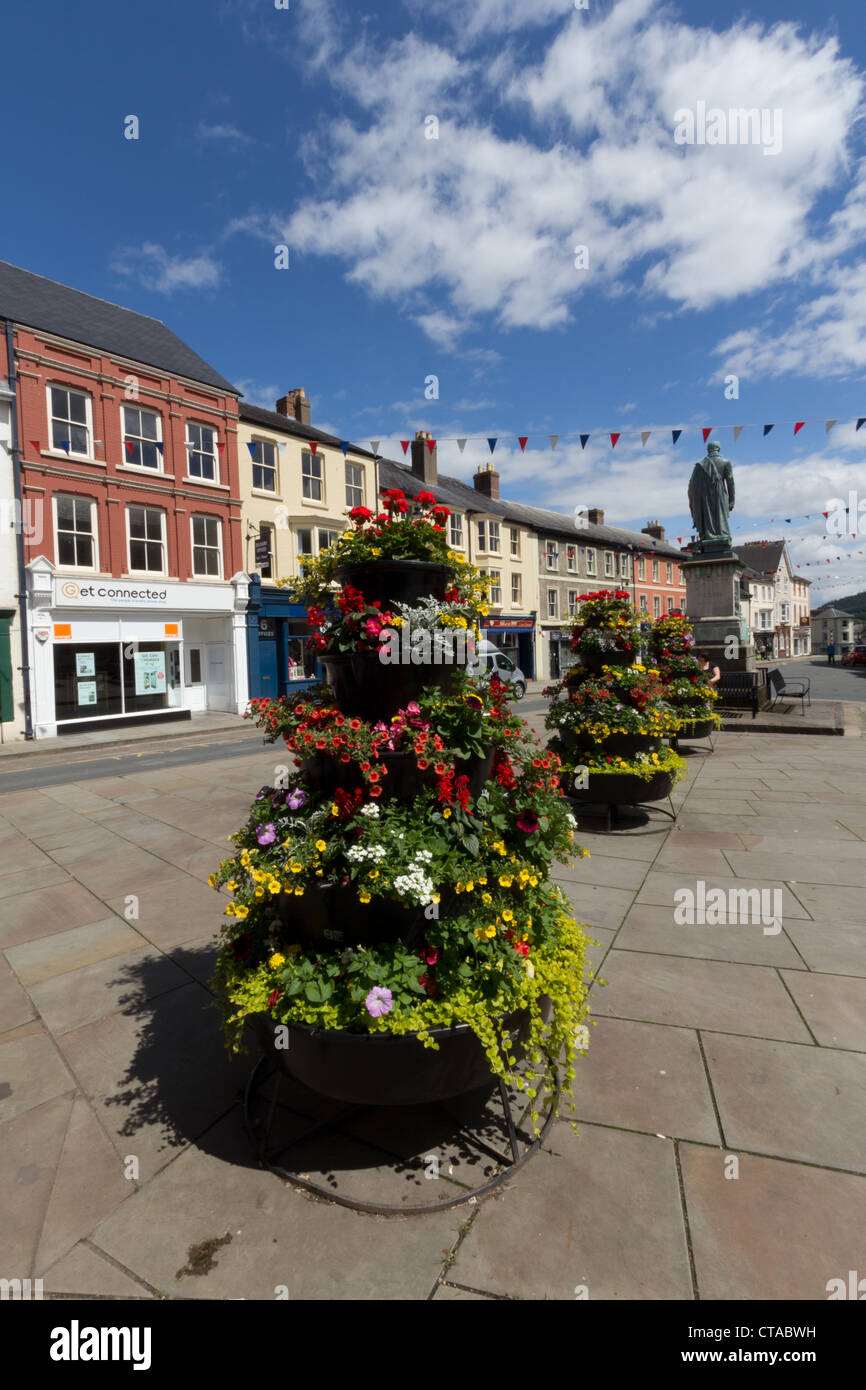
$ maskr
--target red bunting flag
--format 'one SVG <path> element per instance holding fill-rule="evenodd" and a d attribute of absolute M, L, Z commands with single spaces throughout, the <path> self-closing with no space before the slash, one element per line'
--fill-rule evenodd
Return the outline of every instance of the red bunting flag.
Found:
<path fill-rule="evenodd" d="M 318 446 L 316 441 L 309 441 L 310 450 L 314 456 L 316 455 Z"/>
<path fill-rule="evenodd" d="M 703 441 L 705 444 L 709 436 L 712 431 L 712 427 L 703 427 L 702 430 Z"/>
<path fill-rule="evenodd" d="M 433 438 L 429 438 L 427 442 L 428 451 L 432 454 L 436 447 L 437 440 Z"/>
<path fill-rule="evenodd" d="M 611 445 L 614 449 L 620 437 L 620 433 L 619 432 L 615 433 L 610 433 Z"/>
<path fill-rule="evenodd" d="M 40 441 L 36 440 L 30 440 L 29 443 L 34 448 L 37 453 L 41 453 L 41 445 Z"/>
<path fill-rule="evenodd" d="M 796 435 L 806 422 L 804 421 L 800 421 L 795 423 L 794 430 L 794 435 Z"/>
<path fill-rule="evenodd" d="M 518 437 L 518 439 L 522 452 L 525 452 L 525 448 L 528 441 L 528 437 Z"/>
<path fill-rule="evenodd" d="M 133 454 L 134 448 L 133 443 L 129 441 L 125 441 L 125 448 L 130 458 Z"/>
<path fill-rule="evenodd" d="M 225 448 L 225 442 L 217 441 L 216 446 L 219 454 L 221 455 Z"/>
<path fill-rule="evenodd" d="M 402 440 L 400 441 L 404 456 L 405 456 L 409 447 L 410 441 L 408 440 Z"/>

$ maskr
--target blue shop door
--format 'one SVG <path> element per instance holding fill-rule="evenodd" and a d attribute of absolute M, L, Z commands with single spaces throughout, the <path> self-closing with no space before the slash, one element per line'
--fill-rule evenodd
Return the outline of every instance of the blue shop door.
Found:
<path fill-rule="evenodd" d="M 259 652 L 261 689 L 250 694 L 255 698 L 260 697 L 275 699 L 280 695 L 278 678 L 276 624 L 273 619 L 259 619 Z"/>

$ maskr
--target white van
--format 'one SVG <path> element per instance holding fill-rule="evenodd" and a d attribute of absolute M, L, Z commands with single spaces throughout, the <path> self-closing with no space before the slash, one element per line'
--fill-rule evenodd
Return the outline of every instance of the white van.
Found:
<path fill-rule="evenodd" d="M 522 699 L 526 692 L 527 683 L 524 674 L 505 653 L 486 638 L 477 644 L 474 656 L 467 665 L 467 673 L 478 678 L 489 678 L 495 671 L 502 683 L 512 685 L 512 697 L 516 700 Z"/>

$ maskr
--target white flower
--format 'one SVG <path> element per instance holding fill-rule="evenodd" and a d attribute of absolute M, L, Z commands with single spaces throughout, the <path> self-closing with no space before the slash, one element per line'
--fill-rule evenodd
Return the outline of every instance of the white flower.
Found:
<path fill-rule="evenodd" d="M 361 808 L 361 814 L 368 817 L 378 817 L 380 813 L 380 808 L 376 802 L 370 802 Z"/>

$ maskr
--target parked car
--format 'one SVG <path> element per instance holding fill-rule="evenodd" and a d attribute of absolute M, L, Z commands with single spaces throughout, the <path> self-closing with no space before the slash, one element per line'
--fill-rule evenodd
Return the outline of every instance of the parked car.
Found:
<path fill-rule="evenodd" d="M 842 655 L 842 664 L 848 666 L 853 666 L 866 665 L 866 645 L 856 645 Z"/>
<path fill-rule="evenodd" d="M 505 653 L 485 638 L 477 646 L 475 654 L 467 667 L 468 673 L 476 677 L 490 678 L 495 671 L 501 681 L 512 686 L 512 697 L 517 700 L 522 699 L 525 695 L 527 682 L 524 674 Z"/>

